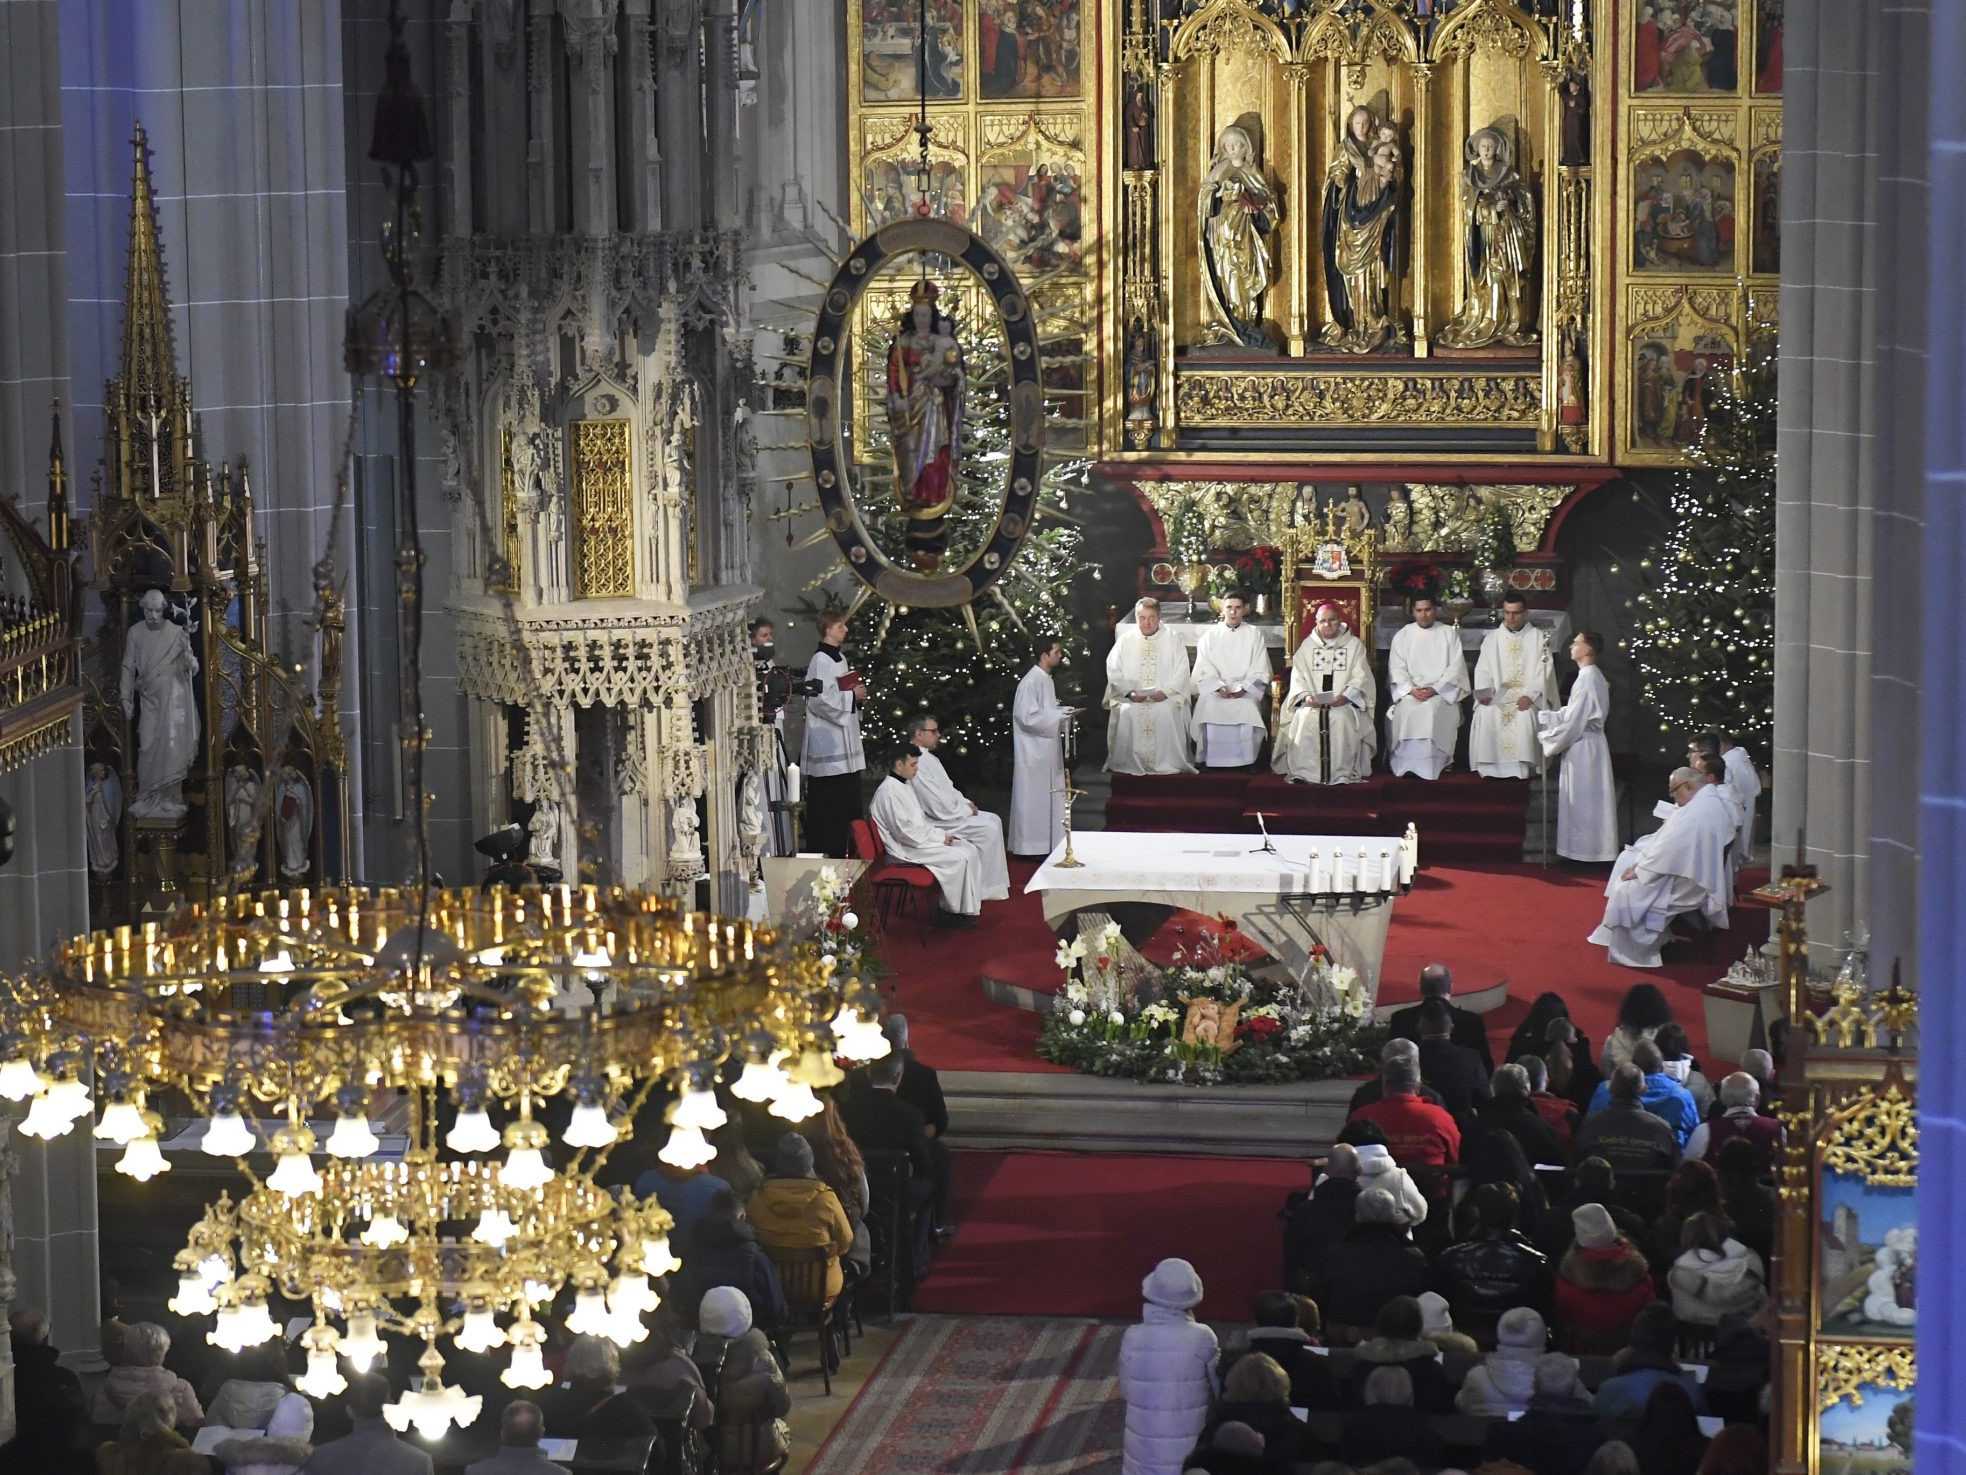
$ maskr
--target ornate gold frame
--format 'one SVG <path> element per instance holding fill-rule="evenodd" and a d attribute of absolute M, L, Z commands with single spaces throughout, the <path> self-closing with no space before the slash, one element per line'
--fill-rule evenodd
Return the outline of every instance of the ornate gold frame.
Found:
<path fill-rule="evenodd" d="M 1373 641 L 1380 570 L 1378 529 L 1370 529 L 1355 535 L 1344 531 L 1342 507 L 1334 504 L 1324 508 L 1320 521 L 1289 528 L 1282 537 L 1282 593 L 1284 624 L 1284 663 L 1287 669 L 1299 642 L 1299 614 L 1302 602 L 1298 592 L 1298 571 L 1311 563 L 1319 546 L 1336 543 L 1344 548 L 1351 566 L 1349 574 L 1330 582 L 1343 586 L 1361 586 L 1360 628 L 1355 632 L 1366 647 L 1368 661 L 1376 658 Z"/>

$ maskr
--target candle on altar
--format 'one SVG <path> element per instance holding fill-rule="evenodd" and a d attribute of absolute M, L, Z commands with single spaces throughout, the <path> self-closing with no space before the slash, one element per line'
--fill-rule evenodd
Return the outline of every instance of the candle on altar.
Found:
<path fill-rule="evenodd" d="M 788 763 L 786 771 L 785 797 L 788 802 L 797 803 L 800 797 L 801 774 L 797 762 Z"/>
<path fill-rule="evenodd" d="M 1332 869 L 1330 860 L 1314 848 L 1310 853 L 1309 866 L 1309 890 L 1313 893 L 1324 893 L 1332 891 Z"/>
<path fill-rule="evenodd" d="M 1418 837 L 1416 825 L 1410 821 L 1401 842 L 1400 884 L 1405 887 L 1411 884 L 1417 865 Z"/>

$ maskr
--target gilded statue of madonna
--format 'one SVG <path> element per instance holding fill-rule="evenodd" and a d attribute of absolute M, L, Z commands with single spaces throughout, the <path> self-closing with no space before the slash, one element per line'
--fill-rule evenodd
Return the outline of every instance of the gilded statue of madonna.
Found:
<path fill-rule="evenodd" d="M 1465 143 L 1463 181 L 1464 250 L 1467 269 L 1467 297 L 1453 319 L 1441 329 L 1437 342 L 1448 348 L 1478 348 L 1495 344 L 1522 345 L 1536 341 L 1534 327 L 1525 324 L 1525 288 L 1533 263 L 1536 234 L 1535 200 L 1514 167 L 1511 140 L 1498 128 L 1479 128 Z"/>
<path fill-rule="evenodd" d="M 1197 200 L 1197 223 L 1204 292 L 1206 341 L 1262 350 L 1275 347 L 1263 325 L 1263 299 L 1275 276 L 1268 239 L 1281 218 L 1276 194 L 1263 176 L 1247 129 L 1233 124 L 1223 130 Z"/>
<path fill-rule="evenodd" d="M 888 354 L 886 406 L 897 475 L 896 492 L 908 522 L 907 545 L 914 568 L 925 571 L 938 569 L 947 541 L 945 519 L 955 501 L 966 370 L 952 319 L 936 310 L 938 288 L 924 277 L 911 290 L 910 303 Z"/>
<path fill-rule="evenodd" d="M 1349 111 L 1337 155 L 1327 170 L 1322 232 L 1327 301 L 1331 317 L 1320 333 L 1325 344 L 1353 353 L 1369 353 L 1386 342 L 1405 342 L 1409 336 L 1397 320 L 1398 255 L 1404 164 L 1396 129 L 1362 104 Z"/>

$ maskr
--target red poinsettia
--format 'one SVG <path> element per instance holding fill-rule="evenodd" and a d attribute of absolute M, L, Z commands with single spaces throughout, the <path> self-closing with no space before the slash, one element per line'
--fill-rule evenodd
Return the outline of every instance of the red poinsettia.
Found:
<path fill-rule="evenodd" d="M 1256 1016 L 1243 1019 L 1238 1026 L 1237 1035 L 1260 1042 L 1266 1042 L 1281 1033 L 1283 1026 L 1279 1019 L 1268 1016 Z"/>

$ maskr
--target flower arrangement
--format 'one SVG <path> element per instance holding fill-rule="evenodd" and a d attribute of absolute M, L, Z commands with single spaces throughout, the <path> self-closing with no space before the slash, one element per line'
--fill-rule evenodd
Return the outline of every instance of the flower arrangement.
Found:
<path fill-rule="evenodd" d="M 1190 563 L 1203 562 L 1221 540 L 1223 531 L 1234 513 L 1226 484 L 1180 485 L 1153 483 L 1147 486 L 1147 494 L 1161 520 L 1169 553 L 1175 560 Z"/>
<path fill-rule="evenodd" d="M 1472 556 L 1478 567 L 1485 570 L 1505 571 L 1512 562 L 1515 552 L 1512 530 L 1506 508 L 1501 503 L 1492 503 L 1477 526 Z"/>
<path fill-rule="evenodd" d="M 875 950 L 872 928 L 855 908 L 850 882 L 841 867 L 830 865 L 821 867 L 813 877 L 810 894 L 794 909 L 789 930 L 833 959 L 836 972 L 856 976 L 874 983 L 886 971 Z"/>
<path fill-rule="evenodd" d="M 1443 583 L 1443 574 L 1439 566 L 1431 562 L 1410 562 L 1395 568 L 1388 581 L 1392 589 L 1403 599 L 1409 602 L 1420 598 L 1439 599 Z"/>
<path fill-rule="evenodd" d="M 1447 602 L 1459 604 L 1470 604 L 1473 598 L 1470 576 L 1466 569 L 1455 569 L 1447 576 L 1442 594 Z"/>
<path fill-rule="evenodd" d="M 1266 595 L 1273 604 L 1280 600 L 1281 572 L 1281 559 L 1277 549 L 1269 546 L 1256 546 L 1236 554 L 1232 561 L 1236 580 L 1252 599 Z"/>
<path fill-rule="evenodd" d="M 1167 1083 L 1273 1083 L 1332 1078 L 1367 1071 L 1376 1059 L 1385 1031 L 1371 1020 L 1371 997 L 1355 969 L 1335 963 L 1322 948 L 1314 949 L 1313 965 L 1303 982 L 1251 972 L 1232 922 L 1202 930 L 1193 945 L 1179 947 L 1172 965 L 1159 979 L 1131 976 L 1121 954 L 1116 923 L 1091 938 L 1060 944 L 1056 958 L 1066 981 L 1040 1036 L 1039 1053 L 1047 1059 L 1092 1074 Z"/>

